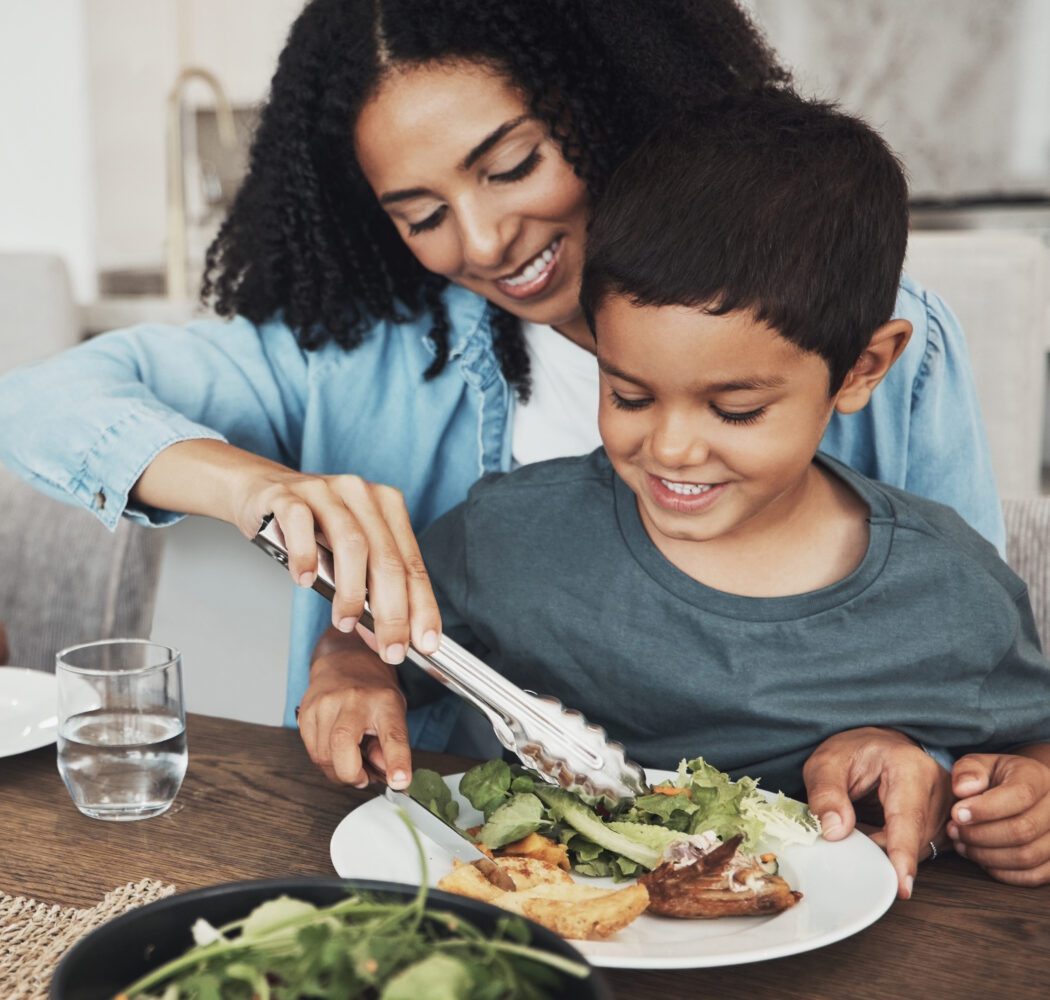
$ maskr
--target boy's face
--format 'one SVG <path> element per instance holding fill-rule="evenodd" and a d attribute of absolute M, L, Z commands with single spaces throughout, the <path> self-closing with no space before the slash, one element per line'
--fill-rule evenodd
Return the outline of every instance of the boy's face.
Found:
<path fill-rule="evenodd" d="M 834 408 L 835 398 L 828 395 L 829 369 L 820 356 L 802 351 L 745 311 L 715 317 L 687 307 L 637 307 L 621 296 L 609 296 L 596 316 L 597 352 L 601 374 L 600 433 L 614 468 L 637 496 L 640 515 L 653 540 L 705 541 L 732 535 L 743 537 L 780 521 L 792 511 L 803 493 L 811 463 Z"/>

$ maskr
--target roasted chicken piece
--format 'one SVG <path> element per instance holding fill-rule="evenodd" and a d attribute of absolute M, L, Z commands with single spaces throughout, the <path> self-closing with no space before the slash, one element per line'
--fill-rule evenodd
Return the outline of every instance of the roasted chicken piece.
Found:
<path fill-rule="evenodd" d="M 738 850 L 743 837 L 738 835 L 706 853 L 692 851 L 667 861 L 638 880 L 648 891 L 650 899 L 648 913 L 684 918 L 714 918 L 726 916 L 749 916 L 773 914 L 791 907 L 802 898 L 802 894 L 792 890 L 783 878 L 766 870 L 759 860 Z"/>

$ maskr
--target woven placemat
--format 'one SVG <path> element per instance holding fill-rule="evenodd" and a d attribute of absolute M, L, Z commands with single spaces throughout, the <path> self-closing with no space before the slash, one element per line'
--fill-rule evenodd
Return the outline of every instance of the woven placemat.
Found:
<path fill-rule="evenodd" d="M 81 938 L 106 921 L 134 908 L 174 894 L 175 886 L 147 879 L 136 883 L 129 883 L 106 894 L 101 902 L 90 908 L 64 908 L 24 897 L 16 897 L 0 894 L 0 997 L 4 1000 L 46 1000 L 52 973 L 65 952 Z"/>

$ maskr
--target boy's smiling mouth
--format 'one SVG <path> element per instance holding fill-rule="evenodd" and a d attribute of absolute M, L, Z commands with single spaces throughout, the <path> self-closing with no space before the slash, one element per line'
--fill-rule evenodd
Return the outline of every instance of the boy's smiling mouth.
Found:
<path fill-rule="evenodd" d="M 679 513 L 697 513 L 713 506 L 726 490 L 728 483 L 702 483 L 674 480 L 648 474 L 649 494 L 656 505 L 663 509 Z"/>

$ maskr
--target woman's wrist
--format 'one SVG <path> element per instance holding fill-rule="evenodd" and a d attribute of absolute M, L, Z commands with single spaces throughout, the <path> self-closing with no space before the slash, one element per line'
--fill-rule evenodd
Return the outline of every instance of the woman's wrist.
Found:
<path fill-rule="evenodd" d="M 285 467 L 222 441 L 210 439 L 195 439 L 175 443 L 159 453 L 141 475 L 131 491 L 132 498 L 140 504 L 181 513 L 209 516 L 235 525 L 247 534 L 258 525 L 245 525 L 246 499 L 252 492 L 250 484 L 271 475 L 290 472 Z"/>

